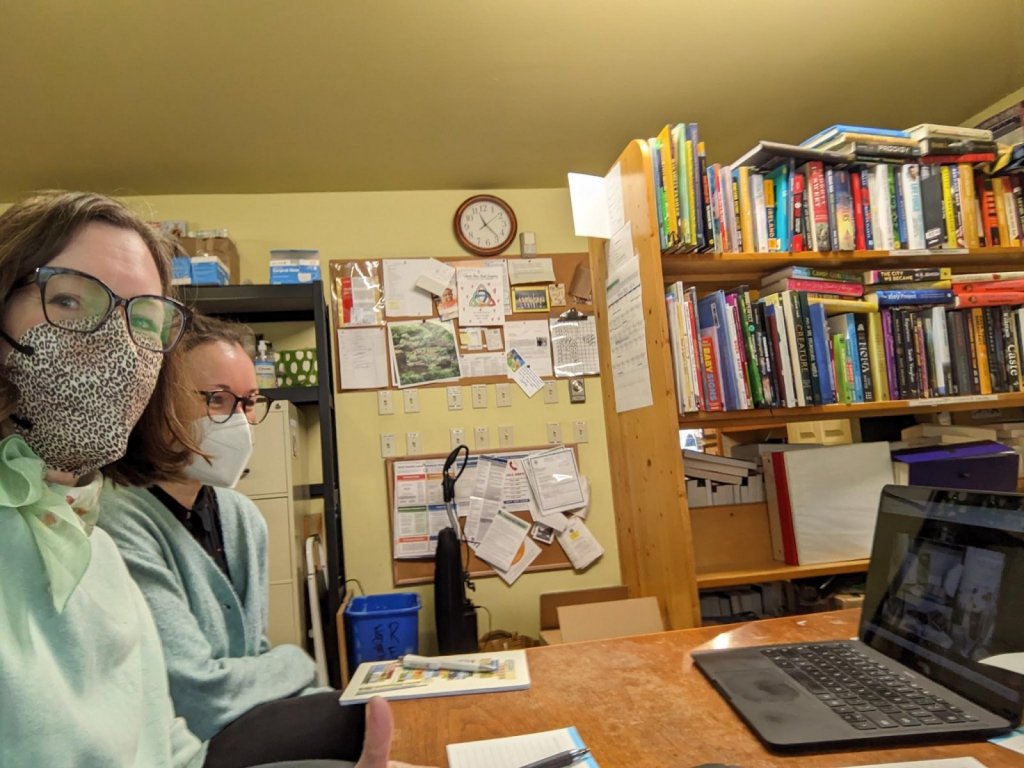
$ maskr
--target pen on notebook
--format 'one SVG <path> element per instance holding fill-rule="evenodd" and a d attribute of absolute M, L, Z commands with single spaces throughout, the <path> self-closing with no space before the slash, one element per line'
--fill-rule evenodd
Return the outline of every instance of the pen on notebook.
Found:
<path fill-rule="evenodd" d="M 496 662 L 482 663 L 476 661 L 426 657 L 413 654 L 406 654 L 398 658 L 403 667 L 414 669 L 459 671 L 474 672 L 495 672 L 497 668 Z"/>
<path fill-rule="evenodd" d="M 589 748 L 580 748 L 569 750 L 552 755 L 530 763 L 520 768 L 564 768 L 589 757 L 590 752 Z"/>

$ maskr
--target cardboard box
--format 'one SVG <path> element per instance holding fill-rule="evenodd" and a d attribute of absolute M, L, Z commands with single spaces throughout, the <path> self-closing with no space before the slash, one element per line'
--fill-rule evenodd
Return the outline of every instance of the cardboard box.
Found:
<path fill-rule="evenodd" d="M 561 606 L 557 609 L 562 642 L 575 642 L 654 633 L 664 631 L 664 626 L 656 597 L 646 597 L 587 604 Z"/>
<path fill-rule="evenodd" d="M 270 264 L 270 284 L 304 284 L 320 280 L 320 267 L 319 252 L 315 250 L 272 250 Z"/>
<path fill-rule="evenodd" d="M 316 349 L 286 350 L 275 351 L 274 356 L 278 386 L 285 387 L 318 386 L 318 369 Z"/>
<path fill-rule="evenodd" d="M 216 256 L 226 265 L 230 284 L 240 284 L 240 257 L 234 242 L 228 237 L 209 237 L 205 238 L 185 237 L 179 237 L 177 239 L 183 251 L 191 257 Z"/>

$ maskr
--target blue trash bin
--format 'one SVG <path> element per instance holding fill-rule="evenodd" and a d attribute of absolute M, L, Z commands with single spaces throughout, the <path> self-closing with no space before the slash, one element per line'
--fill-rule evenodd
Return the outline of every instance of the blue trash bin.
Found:
<path fill-rule="evenodd" d="M 345 610 L 347 651 L 350 673 L 363 662 L 394 659 L 404 654 L 418 652 L 418 614 L 421 608 L 420 596 L 416 593 L 399 592 L 387 594 L 358 596 L 353 598 Z"/>

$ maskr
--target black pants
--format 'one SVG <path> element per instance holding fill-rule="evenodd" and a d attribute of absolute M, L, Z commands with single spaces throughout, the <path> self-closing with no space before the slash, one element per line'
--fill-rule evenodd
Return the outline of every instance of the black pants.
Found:
<path fill-rule="evenodd" d="M 365 707 L 361 705 L 339 706 L 338 701 L 340 693 L 335 691 L 283 699 L 257 706 L 221 730 L 210 742 L 204 768 L 243 768 L 281 761 L 314 760 L 328 759 L 357 761 L 361 751 L 365 727 Z"/>

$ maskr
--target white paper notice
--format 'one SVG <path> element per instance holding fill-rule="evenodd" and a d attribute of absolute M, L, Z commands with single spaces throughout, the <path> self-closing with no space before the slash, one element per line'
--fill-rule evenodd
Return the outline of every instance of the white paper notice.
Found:
<path fill-rule="evenodd" d="M 459 355 L 460 376 L 464 378 L 471 378 L 501 376 L 505 376 L 508 370 L 504 353 L 499 352 L 482 353 Z"/>
<path fill-rule="evenodd" d="M 513 584 L 541 553 L 541 547 L 536 544 L 531 538 L 527 537 L 522 542 L 508 570 L 495 569 L 495 572 L 508 584 Z"/>
<path fill-rule="evenodd" d="M 475 267 L 458 267 L 457 272 L 457 284 L 460 325 L 504 325 L 507 278 L 504 267 L 500 264 Z"/>
<path fill-rule="evenodd" d="M 511 567 L 512 563 L 531 527 L 529 523 L 505 511 L 501 508 L 495 516 L 476 551 L 477 556 L 501 570 L 506 571 Z"/>
<path fill-rule="evenodd" d="M 608 213 L 608 197 L 605 188 L 605 179 L 601 177 L 576 173 L 568 173 L 568 181 L 575 236 L 582 237 L 609 238 L 611 231 Z"/>
<path fill-rule="evenodd" d="M 512 285 L 543 283 L 555 282 L 555 277 L 551 258 L 534 258 L 532 259 L 510 259 L 506 261 L 508 271 L 509 281 Z"/>
<path fill-rule="evenodd" d="M 577 517 L 570 517 L 566 530 L 558 534 L 558 541 L 576 570 L 581 570 L 586 568 L 604 554 L 604 550 L 582 520 Z"/>
<path fill-rule="evenodd" d="M 569 448 L 564 447 L 528 455 L 523 461 L 527 473 L 539 508 L 542 515 L 571 511 L 580 508 L 585 501 L 573 451 Z"/>
<path fill-rule="evenodd" d="M 519 457 L 512 457 L 507 460 L 503 482 L 503 497 L 505 509 L 511 512 L 526 511 L 530 509 L 531 492 L 525 470 Z"/>
<path fill-rule="evenodd" d="M 517 383 L 527 396 L 531 397 L 543 387 L 543 380 L 527 365 L 525 359 L 513 348 L 505 356 L 507 371 L 513 380 Z"/>
<path fill-rule="evenodd" d="M 485 346 L 488 351 L 502 351 L 504 348 L 502 337 L 502 329 L 498 327 L 489 327 L 484 329 L 484 340 Z"/>
<path fill-rule="evenodd" d="M 376 389 L 388 387 L 388 356 L 386 330 L 382 327 L 373 327 L 359 328 L 347 327 L 338 330 L 338 352 L 340 379 L 340 388 L 345 389 Z"/>
<path fill-rule="evenodd" d="M 455 276 L 455 268 L 435 259 L 418 259 L 414 262 L 420 267 L 420 273 L 415 282 L 416 287 L 440 298 Z"/>
<path fill-rule="evenodd" d="M 607 284 L 609 343 L 616 411 L 622 412 L 650 406 L 653 402 L 646 344 L 645 324 L 638 259 L 633 258 L 609 278 Z"/>
<path fill-rule="evenodd" d="M 606 256 L 607 271 L 610 276 L 621 269 L 633 259 L 637 257 L 633 247 L 631 227 L 631 223 L 627 221 L 624 226 L 615 231 L 606 245 Z"/>
<path fill-rule="evenodd" d="M 433 301 L 430 294 L 416 287 L 416 281 L 421 271 L 419 259 L 383 259 L 385 313 L 389 317 L 430 317 L 433 313 Z"/>
<path fill-rule="evenodd" d="M 515 349 L 539 377 L 552 376 L 552 366 L 550 346 L 549 326 L 547 320 L 530 320 L 528 321 L 510 321 L 505 324 L 505 351 Z"/>
<path fill-rule="evenodd" d="M 464 534 L 467 541 L 475 551 L 486 536 L 491 525 L 497 514 L 502 508 L 500 501 L 489 500 L 474 496 L 470 500 L 467 506 L 468 510 L 464 527 Z"/>
<path fill-rule="evenodd" d="M 614 232 L 620 229 L 626 222 L 624 207 L 621 166 L 616 162 L 605 177 L 604 187 L 608 212 L 609 231 Z"/>
<path fill-rule="evenodd" d="M 549 321 L 554 375 L 558 377 L 571 377 L 599 373 L 596 321 L 593 316 L 586 316 L 576 320 L 563 320 L 559 318 L 553 318 Z"/>

